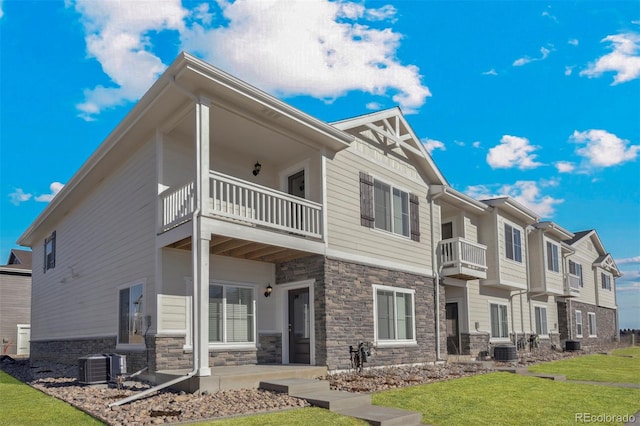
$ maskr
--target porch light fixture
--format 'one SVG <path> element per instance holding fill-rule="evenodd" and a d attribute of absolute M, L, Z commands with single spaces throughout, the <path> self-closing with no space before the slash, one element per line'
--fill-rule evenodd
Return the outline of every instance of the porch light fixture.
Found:
<path fill-rule="evenodd" d="M 271 294 L 273 289 L 271 285 L 269 283 L 265 290 L 264 295 L 266 298 L 270 297 Z"/>
<path fill-rule="evenodd" d="M 254 176 L 256 176 L 260 173 L 261 169 L 261 164 L 258 162 L 256 162 L 254 166 L 253 173 Z"/>

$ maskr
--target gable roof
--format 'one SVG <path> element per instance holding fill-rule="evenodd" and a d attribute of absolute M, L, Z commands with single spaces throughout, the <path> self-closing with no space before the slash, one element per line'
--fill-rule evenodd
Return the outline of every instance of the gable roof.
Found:
<path fill-rule="evenodd" d="M 582 231 L 576 232 L 574 233 L 574 237 L 571 238 L 564 241 L 568 244 L 571 245 L 580 240 L 587 235 L 594 231 L 595 230 L 584 230 L 586 231 Z"/>
<path fill-rule="evenodd" d="M 22 268 L 27 269 L 31 269 L 32 261 L 32 253 L 31 251 L 16 249 L 11 249 L 10 255 L 6 266 L 11 266 L 18 265 Z"/>
<path fill-rule="evenodd" d="M 392 108 L 331 123 L 335 127 L 378 146 L 388 149 L 401 149 L 405 155 L 424 171 L 432 184 L 443 185 L 448 185 L 447 181 L 405 118 L 399 106 Z"/>
<path fill-rule="evenodd" d="M 31 247 L 53 230 L 57 222 L 85 198 L 107 176 L 121 163 L 122 158 L 127 158 L 153 135 L 155 129 L 163 128 L 190 103 L 199 97 L 207 97 L 234 109 L 248 112 L 263 122 L 286 129 L 333 152 L 347 147 L 354 140 L 353 136 L 294 107 L 183 51 L 143 96 L 22 235 L 18 238 L 18 244 Z"/>
<path fill-rule="evenodd" d="M 616 277 L 622 276 L 614 261 L 612 256 L 607 252 L 600 238 L 595 229 L 580 231 L 575 233 L 573 238 L 565 241 L 569 245 L 573 246 L 578 242 L 586 238 L 590 238 L 599 254 L 598 258 L 594 261 L 593 265 L 609 271 Z"/>

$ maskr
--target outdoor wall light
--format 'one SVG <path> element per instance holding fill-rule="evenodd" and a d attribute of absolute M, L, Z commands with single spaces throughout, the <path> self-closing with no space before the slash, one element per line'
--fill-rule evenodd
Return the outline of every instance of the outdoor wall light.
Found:
<path fill-rule="evenodd" d="M 253 173 L 254 176 L 256 176 L 260 173 L 261 169 L 261 164 L 258 162 L 256 162 L 254 166 Z"/>
<path fill-rule="evenodd" d="M 271 285 L 269 283 L 265 290 L 264 295 L 266 298 L 270 297 L 271 294 L 273 289 Z"/>

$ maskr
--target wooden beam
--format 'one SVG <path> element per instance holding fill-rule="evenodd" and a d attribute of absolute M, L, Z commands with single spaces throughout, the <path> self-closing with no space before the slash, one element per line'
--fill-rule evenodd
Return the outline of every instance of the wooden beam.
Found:
<path fill-rule="evenodd" d="M 288 251 L 289 249 L 284 248 L 276 246 L 267 246 L 257 250 L 246 253 L 245 258 L 251 260 L 262 258 L 266 256 L 272 255 Z"/>
<path fill-rule="evenodd" d="M 240 257 L 248 253 L 256 251 L 270 246 L 262 243 L 251 243 L 239 248 L 231 250 L 229 253 L 230 256 L 236 257 Z"/>
<path fill-rule="evenodd" d="M 213 247 L 213 254 L 221 254 L 229 251 L 235 249 L 242 247 L 251 243 L 247 241 L 238 239 L 232 239 L 234 240 L 227 241 L 219 245 Z"/>

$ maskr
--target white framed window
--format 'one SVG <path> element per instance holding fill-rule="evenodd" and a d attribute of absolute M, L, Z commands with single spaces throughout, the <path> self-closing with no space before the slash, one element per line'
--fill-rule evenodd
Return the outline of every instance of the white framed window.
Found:
<path fill-rule="evenodd" d="M 376 179 L 374 181 L 374 194 L 375 218 L 374 220 L 375 228 L 380 229 L 407 237 L 409 237 L 410 233 L 409 202 L 409 195 L 408 193 Z"/>
<path fill-rule="evenodd" d="M 596 314 L 592 312 L 588 312 L 588 321 L 589 333 L 589 337 L 597 337 L 596 320 Z"/>
<path fill-rule="evenodd" d="M 577 283 L 576 287 L 583 287 L 582 269 L 582 265 L 571 260 L 569 260 L 569 274 L 577 279 Z"/>
<path fill-rule="evenodd" d="M 144 346 L 144 305 L 143 301 L 144 287 L 144 282 L 138 282 L 123 286 L 118 289 L 118 345 Z"/>
<path fill-rule="evenodd" d="M 583 337 L 582 322 L 582 313 L 579 309 L 575 311 L 576 323 L 576 327 L 577 337 Z"/>
<path fill-rule="evenodd" d="M 508 322 L 508 310 L 506 304 L 494 303 L 490 303 L 491 336 L 492 339 L 504 339 L 509 337 Z"/>
<path fill-rule="evenodd" d="M 373 285 L 374 301 L 374 311 L 375 339 L 376 343 L 382 345 L 387 344 L 410 343 L 416 343 L 415 332 L 415 311 L 414 300 L 415 290 L 385 286 Z"/>
<path fill-rule="evenodd" d="M 534 309 L 535 316 L 535 320 L 536 334 L 540 336 L 548 336 L 547 317 L 547 308 L 540 306 L 535 306 Z"/>
<path fill-rule="evenodd" d="M 255 289 L 251 287 L 232 284 L 212 283 L 209 287 L 209 343 L 215 345 L 219 344 L 226 345 L 248 345 L 255 346 L 256 336 L 255 311 Z"/>
<path fill-rule="evenodd" d="M 602 272 L 601 275 L 601 285 L 602 289 L 610 290 L 612 289 L 611 284 L 611 277 L 609 274 Z"/>
<path fill-rule="evenodd" d="M 505 254 L 507 258 L 522 263 L 522 246 L 521 231 L 518 229 L 506 223 L 504 227 L 505 235 Z"/>
<path fill-rule="evenodd" d="M 45 239 L 44 244 L 44 261 L 43 270 L 46 274 L 46 271 L 55 267 L 56 253 L 56 230 L 50 236 Z"/>
<path fill-rule="evenodd" d="M 559 272 L 559 252 L 558 245 L 552 243 L 552 242 L 546 241 L 547 261 L 547 269 L 554 272 Z"/>

